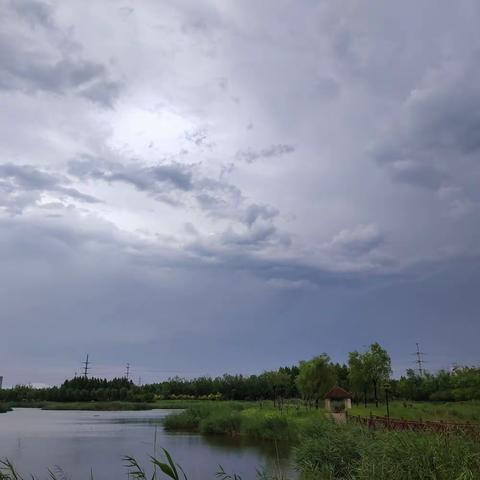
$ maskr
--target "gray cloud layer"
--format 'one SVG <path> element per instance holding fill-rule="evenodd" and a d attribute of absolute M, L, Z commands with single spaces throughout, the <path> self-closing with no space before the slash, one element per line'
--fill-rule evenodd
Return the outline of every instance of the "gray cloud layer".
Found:
<path fill-rule="evenodd" d="M 325 350 L 344 361 L 347 351 L 377 339 L 391 349 L 397 370 L 410 366 L 412 346 L 419 340 L 432 357 L 432 369 L 458 362 L 478 363 L 476 339 L 478 334 L 480 163 L 480 75 L 478 29 L 480 7 L 476 1 L 345 4 L 324 1 L 287 3 L 171 2 L 65 2 L 0 0 L 0 247 L 0 321 L 10 338 L 0 351 L 7 383 L 20 381 L 57 382 L 73 372 L 87 350 L 95 358 L 98 374 L 111 375 L 128 360 L 147 381 L 168 375 L 165 371 L 215 373 L 223 371 L 255 371 L 293 362 Z"/>
<path fill-rule="evenodd" d="M 81 58 L 79 45 L 71 40 L 66 32 L 61 31 L 55 24 L 53 8 L 46 3 L 23 1 L 4 1 L 2 24 L 9 27 L 0 34 L 0 89 L 22 91 L 26 93 L 34 93 L 40 91 L 58 94 L 75 94 L 86 98 L 103 106 L 111 107 L 120 90 L 120 83 L 109 78 L 108 72 L 104 65 Z M 43 40 L 37 45 L 39 37 Z M 12 25 L 19 26 L 15 29 Z M 25 28 L 25 24 L 31 28 Z"/>
<path fill-rule="evenodd" d="M 52 175 L 28 165 L 0 164 L 0 207 L 3 207 L 12 212 L 19 213 L 26 207 L 34 205 L 40 200 L 43 193 L 52 193 L 62 198 L 70 199 L 90 203 L 96 203 L 99 201 L 94 197 L 67 186 L 70 182 L 65 177 Z"/>

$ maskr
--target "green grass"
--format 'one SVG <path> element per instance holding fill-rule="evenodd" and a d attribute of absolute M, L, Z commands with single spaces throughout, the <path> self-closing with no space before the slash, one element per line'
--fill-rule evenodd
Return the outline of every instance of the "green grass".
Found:
<path fill-rule="evenodd" d="M 480 478 L 480 443 L 476 439 L 459 435 L 443 435 L 428 433 L 380 431 L 371 431 L 350 425 L 338 425 L 328 421 L 312 426 L 304 435 L 295 453 L 297 467 L 302 473 L 302 479 L 329 480 L 337 479 L 364 480 L 421 480 L 425 479 L 446 480 L 472 480 Z"/>
<path fill-rule="evenodd" d="M 440 402 L 409 402 L 395 401 L 390 403 L 389 407 L 390 411 L 390 417 L 394 418 L 412 420 L 446 421 L 455 422 L 480 422 L 480 402 L 448 402 L 444 403 Z M 383 416 L 386 415 L 386 406 L 382 403 L 377 409 L 374 404 L 369 404 L 366 409 L 363 405 L 354 406 L 349 412 L 353 415 L 369 416 L 370 414 Z"/>
<path fill-rule="evenodd" d="M 11 408 L 10 406 L 6 404 L 0 403 L 0 413 L 5 413 L 11 410 Z"/>
<path fill-rule="evenodd" d="M 285 408 L 281 411 L 272 407 L 271 403 L 264 403 L 261 407 L 258 403 L 238 402 L 214 402 L 209 404 L 198 405 L 190 407 L 179 413 L 172 414 L 164 419 L 164 427 L 168 430 L 179 430 L 199 432 L 203 434 L 224 434 L 234 436 L 243 436 L 263 440 L 273 440 L 294 443 L 298 441 L 303 431 L 307 429 L 312 423 L 324 422 L 326 418 L 324 410 L 312 410 L 298 409 L 294 407 Z"/>

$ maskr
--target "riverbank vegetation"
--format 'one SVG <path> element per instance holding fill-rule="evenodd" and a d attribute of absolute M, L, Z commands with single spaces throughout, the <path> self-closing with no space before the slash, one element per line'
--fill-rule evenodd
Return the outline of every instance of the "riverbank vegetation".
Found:
<path fill-rule="evenodd" d="M 39 408 L 45 410 L 74 410 L 97 411 L 123 411 L 150 410 L 158 407 L 151 403 L 127 402 L 118 401 L 88 402 L 47 402 L 23 401 L 7 404 L 12 408 Z"/>
<path fill-rule="evenodd" d="M 302 480 L 321 480 L 347 479 L 356 480 L 422 480 L 426 479 L 449 480 L 480 479 L 480 444 L 477 439 L 468 436 L 414 432 L 372 431 L 350 425 L 341 425 L 330 422 L 323 422 L 311 426 L 304 434 L 295 454 L 295 464 L 302 473 Z"/>
<path fill-rule="evenodd" d="M 99 411 L 125 411 L 146 410 L 161 409 L 176 410 L 185 409 L 194 406 L 209 405 L 213 403 L 212 401 L 191 400 L 157 400 L 154 402 L 138 402 L 116 401 L 111 401 L 71 402 L 32 401 L 25 400 L 5 403 L 0 406 L 0 413 L 4 413 L 9 411 L 13 408 L 38 408 L 44 410 L 76 410 Z"/>
<path fill-rule="evenodd" d="M 166 417 L 163 421 L 166 430 L 181 430 L 206 434 L 223 434 L 233 436 L 244 436 L 257 439 L 282 442 L 297 443 L 303 431 L 311 424 L 325 421 L 325 410 L 307 409 L 298 405 L 284 405 L 282 409 L 274 407 L 272 402 L 261 403 L 229 402 L 223 402 L 219 404 L 207 404 L 186 409 L 179 413 L 174 413 Z"/>
<path fill-rule="evenodd" d="M 389 402 L 389 411 L 390 417 L 400 419 L 422 421 L 441 421 L 461 423 L 472 422 L 476 422 L 480 423 L 480 401 L 452 402 L 420 402 L 398 401 Z M 349 414 L 362 416 L 375 415 L 382 416 L 386 415 L 386 405 L 382 404 L 377 407 L 372 404 L 366 409 L 361 405 L 354 405 Z"/>

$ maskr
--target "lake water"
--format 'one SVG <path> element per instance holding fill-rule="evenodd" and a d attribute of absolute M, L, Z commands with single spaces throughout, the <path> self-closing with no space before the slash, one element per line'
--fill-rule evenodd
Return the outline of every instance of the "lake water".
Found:
<path fill-rule="evenodd" d="M 165 432 L 159 420 L 172 411 L 160 410 L 124 412 L 49 411 L 34 409 L 16 409 L 0 416 L 0 457 L 10 459 L 23 475 L 33 473 L 47 479 L 47 469 L 62 469 L 69 480 L 88 480 L 92 468 L 95 480 L 110 480 L 127 479 L 128 475 L 121 459 L 126 455 L 134 456 L 147 467 L 149 456 L 154 454 L 155 435 L 157 457 L 163 446 L 171 453 L 175 461 L 182 466 L 190 480 L 202 480 L 213 479 L 220 463 L 226 471 L 238 473 L 245 480 L 256 479 L 256 468 L 265 467 L 268 471 L 280 464 L 281 469 L 289 474 L 289 479 L 294 477 L 288 466 L 288 448 L 277 448 L 268 442 L 252 443 L 238 438 L 218 437 L 208 437 L 195 434 Z"/>

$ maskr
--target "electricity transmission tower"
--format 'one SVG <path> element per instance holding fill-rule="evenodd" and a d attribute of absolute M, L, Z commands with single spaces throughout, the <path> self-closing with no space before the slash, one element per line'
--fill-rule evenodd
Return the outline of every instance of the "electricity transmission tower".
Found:
<path fill-rule="evenodd" d="M 89 360 L 89 356 L 87 353 L 86 358 L 87 359 L 83 362 L 81 363 L 84 365 L 83 370 L 83 374 L 84 378 L 87 378 L 88 376 L 89 370 L 91 369 Z"/>
<path fill-rule="evenodd" d="M 130 372 L 130 365 L 128 362 L 126 365 L 126 369 L 125 376 L 127 380 L 129 380 Z"/>
<path fill-rule="evenodd" d="M 420 376 L 422 376 L 425 372 L 424 365 L 425 361 L 423 358 L 424 353 L 420 351 L 419 343 L 417 341 L 416 346 L 416 352 L 413 354 L 416 355 L 416 359 L 415 363 L 417 364 L 417 368 Z"/>

